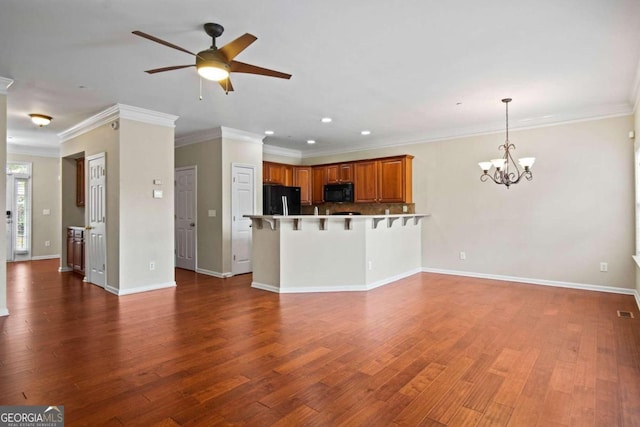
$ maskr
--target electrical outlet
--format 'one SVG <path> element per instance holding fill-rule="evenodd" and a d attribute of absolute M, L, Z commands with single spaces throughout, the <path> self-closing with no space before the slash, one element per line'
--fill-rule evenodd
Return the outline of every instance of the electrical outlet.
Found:
<path fill-rule="evenodd" d="M 601 262 L 600 265 L 600 272 L 608 272 L 608 263 L 606 262 Z"/>
<path fill-rule="evenodd" d="M 403 213 L 407 213 L 408 211 L 408 206 L 404 205 L 403 205 L 402 209 Z"/>
<path fill-rule="evenodd" d="M 45 247 L 50 247 L 51 244 L 49 240 L 48 240 L 44 242 Z"/>
<path fill-rule="evenodd" d="M 368 270 L 372 270 L 372 261 L 368 261 Z"/>
<path fill-rule="evenodd" d="M 463 251 L 462 250 L 459 254 L 459 259 L 462 260 L 466 260 L 466 253 Z"/>
<path fill-rule="evenodd" d="M 150 261 L 149 264 L 149 270 L 151 271 L 155 270 L 155 261 Z"/>

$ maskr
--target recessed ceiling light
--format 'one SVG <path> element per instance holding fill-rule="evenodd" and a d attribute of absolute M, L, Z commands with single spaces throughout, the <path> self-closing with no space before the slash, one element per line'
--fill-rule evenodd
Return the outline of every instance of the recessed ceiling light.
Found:
<path fill-rule="evenodd" d="M 371 131 L 367 130 L 363 130 L 362 132 L 361 130 L 361 135 L 370 135 L 371 133 Z"/>
<path fill-rule="evenodd" d="M 320 120 L 324 123 L 328 123 L 332 122 L 332 119 L 329 117 L 325 117 Z"/>
<path fill-rule="evenodd" d="M 264 133 L 267 135 L 274 135 L 275 132 L 271 130 L 266 130 Z"/>
<path fill-rule="evenodd" d="M 314 144 L 317 142 L 314 140 L 307 140 L 307 143 L 310 144 Z"/>

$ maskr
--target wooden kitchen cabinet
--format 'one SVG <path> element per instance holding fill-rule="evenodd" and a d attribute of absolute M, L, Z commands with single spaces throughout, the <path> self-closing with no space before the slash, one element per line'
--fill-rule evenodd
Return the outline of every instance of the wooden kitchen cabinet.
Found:
<path fill-rule="evenodd" d="M 82 228 L 74 227 L 67 228 L 67 265 L 75 272 L 84 275 L 85 271 L 85 248 L 84 231 Z"/>
<path fill-rule="evenodd" d="M 406 155 L 394 157 L 355 162 L 354 167 L 354 180 L 355 194 L 354 201 L 365 203 L 412 203 L 412 162 L 413 156 Z"/>
<path fill-rule="evenodd" d="M 292 186 L 294 179 L 294 167 L 291 165 L 265 161 L 263 164 L 263 184 L 275 184 L 288 186 Z"/>
<path fill-rule="evenodd" d="M 342 164 L 338 164 L 330 165 L 326 166 L 326 183 L 329 184 L 344 183 L 348 183 L 353 182 L 354 167 L 354 163 L 344 163 Z"/>
<path fill-rule="evenodd" d="M 285 181 L 286 168 L 284 164 L 275 163 L 269 162 L 263 162 L 263 183 L 284 185 Z"/>
<path fill-rule="evenodd" d="M 412 203 L 412 162 L 413 156 L 399 156 L 401 157 L 387 158 L 378 160 L 378 201 L 384 203 Z"/>
<path fill-rule="evenodd" d="M 301 205 L 312 205 L 312 168 L 308 166 L 297 166 L 293 168 L 293 185 L 301 188 L 300 195 L 301 193 Z"/>
<path fill-rule="evenodd" d="M 359 161 L 354 164 L 354 202 L 359 203 L 372 203 L 377 202 L 378 187 L 378 166 L 377 162 L 373 160 L 367 161 Z"/>
<path fill-rule="evenodd" d="M 322 166 L 313 166 L 312 169 L 312 204 L 320 203 L 324 203 L 324 186 L 326 183 L 326 167 Z"/>
<path fill-rule="evenodd" d="M 76 206 L 81 207 L 85 207 L 85 175 L 84 158 L 77 158 L 76 161 Z"/>

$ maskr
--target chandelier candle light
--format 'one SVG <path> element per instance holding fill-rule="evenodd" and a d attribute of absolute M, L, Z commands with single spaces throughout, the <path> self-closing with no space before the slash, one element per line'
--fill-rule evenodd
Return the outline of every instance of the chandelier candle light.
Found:
<path fill-rule="evenodd" d="M 489 178 L 495 183 L 504 185 L 508 188 L 513 184 L 517 184 L 525 176 L 527 180 L 531 181 L 533 177 L 530 169 L 535 161 L 534 157 L 519 158 L 518 162 L 524 170 L 521 171 L 511 155 L 510 150 L 515 150 L 515 145 L 509 142 L 508 117 L 508 103 L 512 101 L 511 97 L 502 100 L 506 107 L 506 139 L 504 144 L 498 147 L 505 152 L 502 158 L 492 160 L 488 162 L 482 162 L 478 163 L 483 172 L 480 178 L 483 183 Z M 491 167 L 496 167 L 493 175 L 489 174 Z M 510 171 L 510 167 L 513 167 L 514 171 Z"/>

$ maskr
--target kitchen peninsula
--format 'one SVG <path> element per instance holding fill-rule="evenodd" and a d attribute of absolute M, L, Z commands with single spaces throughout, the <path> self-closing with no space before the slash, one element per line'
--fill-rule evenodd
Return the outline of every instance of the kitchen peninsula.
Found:
<path fill-rule="evenodd" d="M 386 215 L 299 215 L 284 216 L 249 215 L 252 221 L 252 248 L 253 278 L 252 287 L 282 293 L 353 291 L 366 291 L 421 271 L 421 223 L 427 214 L 392 214 Z"/>

